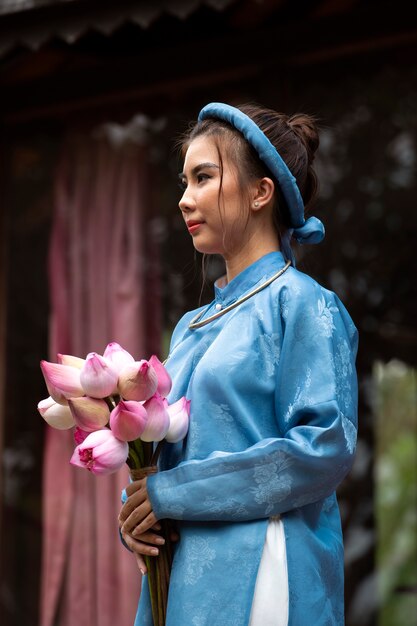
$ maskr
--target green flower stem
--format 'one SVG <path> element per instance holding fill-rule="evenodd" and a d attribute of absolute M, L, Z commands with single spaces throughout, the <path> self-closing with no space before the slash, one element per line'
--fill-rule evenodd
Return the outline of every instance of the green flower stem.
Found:
<path fill-rule="evenodd" d="M 159 441 L 153 453 L 150 461 L 150 465 L 156 465 L 165 442 L 164 438 L 163 440 Z"/>
<path fill-rule="evenodd" d="M 147 567 L 148 573 L 148 585 L 151 602 L 152 613 L 154 625 L 152 626 L 161 626 L 155 619 L 159 613 L 158 608 L 157 580 L 155 574 L 155 561 L 154 557 L 145 556 L 145 562 Z"/>
<path fill-rule="evenodd" d="M 138 455 L 134 447 L 129 444 L 129 453 L 127 461 L 128 466 L 132 469 L 134 469 L 140 467 L 140 460 Z"/>
<path fill-rule="evenodd" d="M 165 614 L 164 616 L 163 603 L 162 581 L 161 574 L 161 562 L 158 556 L 158 561 L 156 564 L 156 577 L 157 581 L 158 603 L 158 624 L 163 624 L 164 622 Z"/>
<path fill-rule="evenodd" d="M 129 455 L 131 452 L 135 463 L 132 467 L 133 469 L 137 469 L 145 466 L 144 449 L 141 441 L 137 439 L 129 442 Z"/>
<path fill-rule="evenodd" d="M 172 561 L 172 546 L 170 536 L 170 525 L 169 520 L 161 520 L 161 535 L 165 540 L 165 544 L 159 547 L 159 553 L 157 557 L 145 556 L 145 560 L 148 572 L 148 585 L 152 610 L 153 626 L 165 626 L 167 607 L 169 583 Z M 139 439 L 129 442 L 129 456 L 127 462 L 131 470 L 138 469 L 144 469 L 144 476 L 156 470 L 156 466 L 159 456 L 164 444 L 164 440 L 158 443 L 154 449 L 154 442 L 144 442 Z"/>
<path fill-rule="evenodd" d="M 103 398 L 106 403 L 107 404 L 110 411 L 110 412 L 115 408 L 116 404 L 117 404 L 112 396 L 108 396 L 104 398 Z"/>
<path fill-rule="evenodd" d="M 148 466 L 152 465 L 152 461 L 151 463 L 153 452 L 153 443 L 151 442 L 146 442 L 140 441 L 141 444 L 143 452 L 143 466 Z"/>

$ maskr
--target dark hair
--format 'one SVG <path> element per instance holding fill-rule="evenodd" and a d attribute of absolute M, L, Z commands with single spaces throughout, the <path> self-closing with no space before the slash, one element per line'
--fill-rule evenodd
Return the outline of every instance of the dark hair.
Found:
<path fill-rule="evenodd" d="M 295 178 L 304 202 L 306 212 L 316 198 L 318 190 L 318 181 L 312 165 L 315 153 L 319 145 L 319 137 L 316 119 L 310 115 L 301 113 L 290 116 L 255 104 L 245 104 L 236 106 L 256 123 L 275 147 Z M 240 132 L 226 122 L 213 118 L 208 118 L 200 122 L 193 123 L 180 139 L 178 143 L 183 158 L 192 139 L 203 135 L 213 137 L 218 151 L 222 175 L 223 169 L 222 153 L 237 166 L 239 184 L 243 198 L 247 193 L 247 181 L 267 176 L 273 179 L 275 184 L 274 224 L 280 240 L 281 246 L 288 247 L 286 234 L 290 225 L 288 211 L 279 186 L 275 178 Z M 219 194 L 219 203 L 221 195 L 221 184 Z"/>

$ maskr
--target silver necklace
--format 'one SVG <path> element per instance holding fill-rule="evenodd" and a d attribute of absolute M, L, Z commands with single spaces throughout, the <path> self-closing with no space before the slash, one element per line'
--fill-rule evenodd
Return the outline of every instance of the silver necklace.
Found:
<path fill-rule="evenodd" d="M 203 320 L 199 321 L 204 315 L 210 307 L 210 305 L 194 317 L 189 324 L 189 329 L 193 330 L 201 327 L 220 317 L 229 311 L 238 306 L 256 294 L 268 286 L 283 274 L 291 265 L 291 261 L 287 261 L 284 267 L 282 268 L 269 279 L 247 294 L 234 302 L 223 309 Z"/>

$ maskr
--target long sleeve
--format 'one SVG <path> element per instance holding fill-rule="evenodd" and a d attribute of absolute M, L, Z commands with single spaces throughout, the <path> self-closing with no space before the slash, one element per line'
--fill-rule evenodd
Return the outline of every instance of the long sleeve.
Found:
<path fill-rule="evenodd" d="M 273 353 L 267 364 L 273 364 L 274 386 L 274 405 L 277 436 L 264 438 L 254 445 L 238 451 L 215 451 L 201 459 L 187 460 L 175 467 L 148 478 L 148 492 L 157 517 L 198 521 L 247 521 L 277 515 L 320 500 L 330 495 L 349 471 L 355 450 L 357 421 L 357 390 L 355 366 L 357 343 L 356 331 L 345 309 L 335 295 L 312 281 L 303 286 L 302 292 L 282 290 L 273 311 L 279 312 L 279 329 L 268 336 Z M 253 371 L 253 376 L 267 375 L 262 371 Z M 258 410 L 254 402 L 253 411 Z"/>

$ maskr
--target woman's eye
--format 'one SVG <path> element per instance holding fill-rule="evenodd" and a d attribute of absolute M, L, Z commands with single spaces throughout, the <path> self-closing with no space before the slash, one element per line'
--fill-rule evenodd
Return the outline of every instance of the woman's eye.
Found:
<path fill-rule="evenodd" d="M 198 173 L 195 177 L 194 181 L 198 184 L 199 184 L 211 178 L 211 176 L 207 174 L 203 173 Z M 178 182 L 179 188 L 184 192 L 187 188 L 188 184 L 186 179 L 179 179 Z"/>

